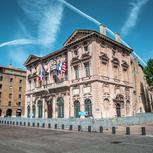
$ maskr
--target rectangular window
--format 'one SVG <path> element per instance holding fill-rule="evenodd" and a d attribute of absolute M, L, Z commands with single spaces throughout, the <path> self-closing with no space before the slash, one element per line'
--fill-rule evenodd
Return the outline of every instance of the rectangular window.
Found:
<path fill-rule="evenodd" d="M 19 94 L 18 98 L 21 99 L 21 94 Z"/>
<path fill-rule="evenodd" d="M 75 79 L 78 79 L 79 77 L 79 72 L 78 65 L 76 66 L 74 66 L 75 75 Z"/>
<path fill-rule="evenodd" d="M 85 72 L 85 76 L 88 77 L 90 76 L 90 71 L 89 62 L 85 63 L 84 62 Z"/>
<path fill-rule="evenodd" d="M 19 87 L 19 92 L 23 91 L 22 90 L 22 87 Z"/>
<path fill-rule="evenodd" d="M 11 106 L 11 101 L 9 101 L 8 106 Z"/>
<path fill-rule="evenodd" d="M 11 99 L 12 98 L 12 94 L 9 94 L 9 98 Z"/>

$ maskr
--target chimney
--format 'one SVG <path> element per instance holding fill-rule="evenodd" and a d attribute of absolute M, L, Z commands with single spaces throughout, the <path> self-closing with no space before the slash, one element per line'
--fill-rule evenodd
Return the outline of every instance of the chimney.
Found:
<path fill-rule="evenodd" d="M 104 35 L 106 35 L 106 26 L 102 24 L 98 27 L 100 28 L 100 33 Z"/>
<path fill-rule="evenodd" d="M 7 67 L 12 68 L 12 64 L 8 64 L 10 65 Z"/>
<path fill-rule="evenodd" d="M 120 43 L 121 43 L 121 37 L 119 33 L 117 31 L 115 34 L 115 40 Z"/>

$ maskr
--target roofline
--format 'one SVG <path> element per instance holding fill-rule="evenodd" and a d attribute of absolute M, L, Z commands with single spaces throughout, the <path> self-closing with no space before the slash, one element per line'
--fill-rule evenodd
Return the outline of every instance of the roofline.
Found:
<path fill-rule="evenodd" d="M 12 68 L 14 67 L 10 68 L 12 67 L 0 66 L 0 68 L 9 69 L 9 70 L 20 71 L 21 73 L 21 71 L 26 73 L 26 70 L 24 70 L 20 68 Z"/>

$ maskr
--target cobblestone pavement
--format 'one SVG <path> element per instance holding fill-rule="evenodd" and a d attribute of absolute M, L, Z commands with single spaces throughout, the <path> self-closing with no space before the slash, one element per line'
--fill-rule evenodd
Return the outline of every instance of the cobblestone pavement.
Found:
<path fill-rule="evenodd" d="M 129 136 L 115 135 L 98 133 L 76 132 L 62 131 L 58 131 L 47 129 L 42 129 L 25 127 L 21 127 L 4 125 L 0 125 L 0 153 L 153 153 L 153 137 L 143 136 L 135 135 L 137 136 Z"/>

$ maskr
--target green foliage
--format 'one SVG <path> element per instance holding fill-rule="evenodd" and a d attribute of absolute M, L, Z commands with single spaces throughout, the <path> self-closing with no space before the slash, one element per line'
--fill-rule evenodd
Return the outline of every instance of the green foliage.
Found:
<path fill-rule="evenodd" d="M 153 88 L 153 59 L 150 58 L 147 63 L 147 65 L 144 69 L 145 76 L 148 83 L 151 88 Z"/>

